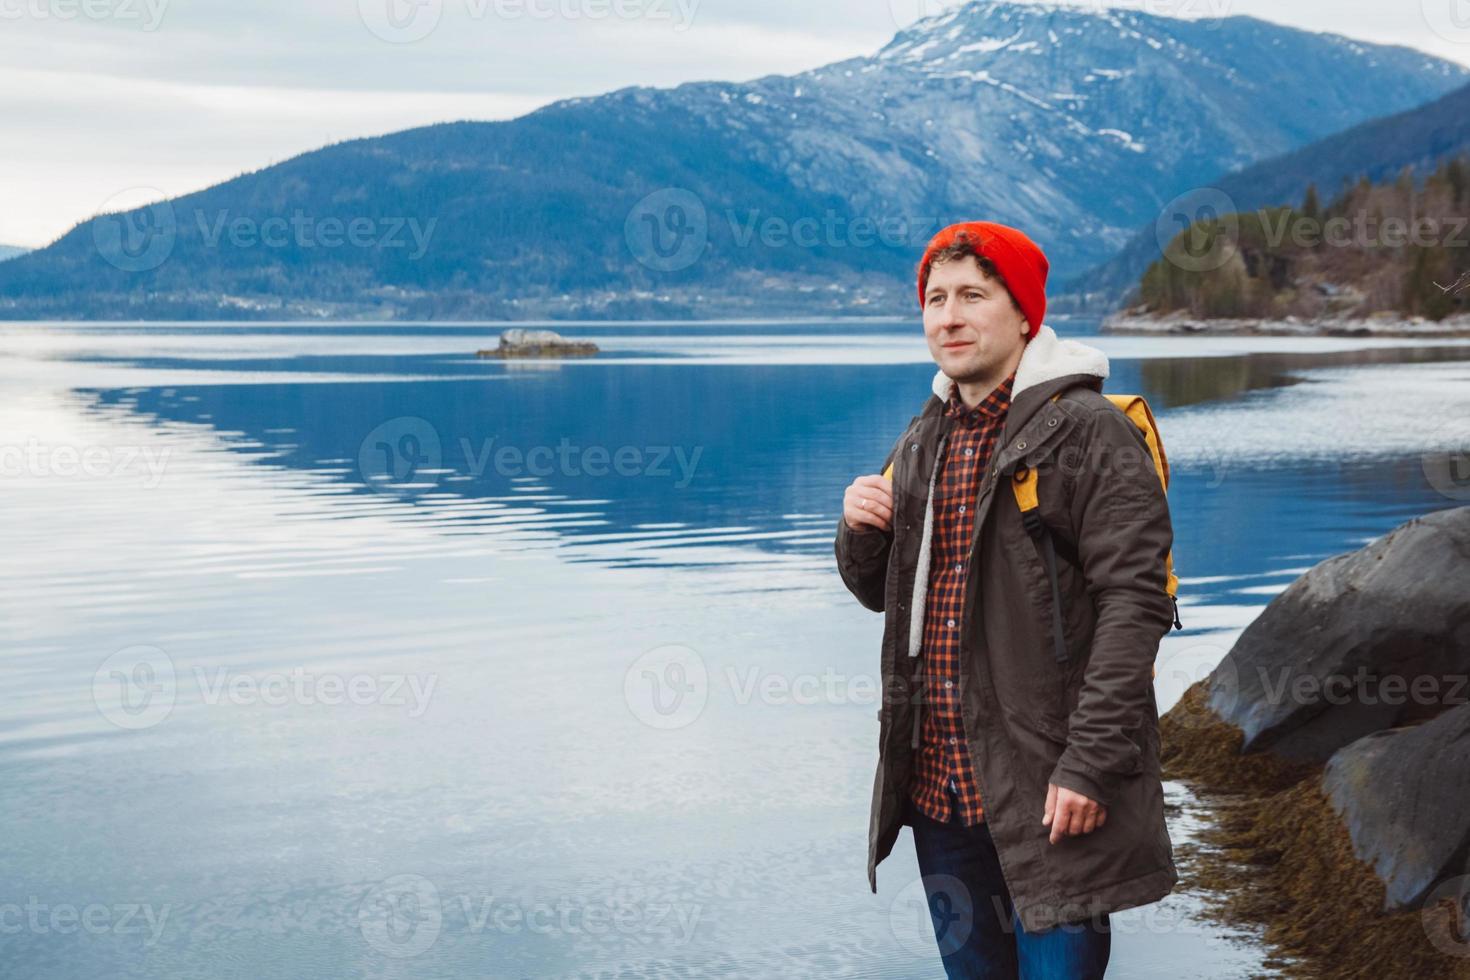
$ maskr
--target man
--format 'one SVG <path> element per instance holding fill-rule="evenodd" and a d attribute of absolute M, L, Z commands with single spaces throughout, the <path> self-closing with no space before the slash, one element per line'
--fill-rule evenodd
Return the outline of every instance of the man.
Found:
<path fill-rule="evenodd" d="M 869 609 L 884 612 L 880 754 L 872 800 L 868 874 L 876 894 L 876 865 L 890 852 L 901 825 L 910 824 L 944 966 L 950 977 L 1101 978 L 1111 949 L 1107 913 L 1156 901 L 1169 893 L 1177 879 L 1164 818 L 1152 669 L 1159 642 L 1175 618 L 1164 565 L 1173 537 L 1165 496 L 1139 429 L 1101 394 L 1108 359 L 1096 348 L 1060 338 L 1043 322 L 1048 261 L 1023 232 L 987 221 L 944 228 L 927 246 L 917 274 L 925 337 L 938 370 L 922 410 L 894 445 L 878 474 L 857 477 L 847 489 L 835 542 L 837 564 L 847 588 Z M 1061 609 L 1057 611 L 1039 540 L 1028 534 L 1009 481 L 1035 468 L 1040 515 L 1054 542 Z M 1055 645 L 1052 622 L 1061 622 L 1062 645 Z"/>

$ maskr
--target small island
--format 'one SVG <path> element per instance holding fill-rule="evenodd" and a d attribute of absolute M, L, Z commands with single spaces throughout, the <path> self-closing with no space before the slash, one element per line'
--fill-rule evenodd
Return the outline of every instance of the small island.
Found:
<path fill-rule="evenodd" d="M 498 348 L 477 350 L 477 356 L 502 358 L 525 357 L 591 356 L 599 352 L 598 346 L 593 342 L 567 340 L 554 331 L 515 328 L 502 331 Z"/>

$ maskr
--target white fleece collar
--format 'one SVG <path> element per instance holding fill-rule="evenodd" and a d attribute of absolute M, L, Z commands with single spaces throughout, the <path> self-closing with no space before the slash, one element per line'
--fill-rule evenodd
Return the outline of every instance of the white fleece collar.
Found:
<path fill-rule="evenodd" d="M 1107 379 L 1109 371 L 1108 359 L 1100 350 L 1073 340 L 1060 340 L 1053 329 L 1043 324 L 1024 349 L 1017 369 L 1012 398 L 1029 388 L 1069 375 L 1085 374 Z M 911 600 L 908 649 L 910 658 L 921 654 L 930 565 L 932 557 L 934 514 L 934 481 L 940 467 L 932 467 Z M 948 399 L 952 380 L 940 370 L 933 379 L 932 390 L 942 402 Z M 916 727 L 911 745 L 917 747 L 919 734 Z"/>
<path fill-rule="evenodd" d="M 1105 379 L 1109 376 L 1109 361 L 1101 350 L 1074 340 L 1059 338 L 1053 329 L 1042 323 L 1035 336 L 1025 346 L 1018 367 L 1011 395 L 1012 399 L 1028 388 L 1069 375 L 1086 374 Z M 936 373 L 932 383 L 932 391 L 942 402 L 948 400 L 953 380 L 941 371 Z"/>

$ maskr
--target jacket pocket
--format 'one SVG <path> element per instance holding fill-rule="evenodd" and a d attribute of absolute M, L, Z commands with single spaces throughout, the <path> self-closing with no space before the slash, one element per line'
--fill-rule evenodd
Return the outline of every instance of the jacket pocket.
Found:
<path fill-rule="evenodd" d="M 1035 713 L 1021 714 L 1017 712 L 1004 712 L 1013 747 L 1023 756 L 1037 760 L 1037 772 L 1050 772 L 1067 747 L 1067 734 L 1065 721 Z"/>

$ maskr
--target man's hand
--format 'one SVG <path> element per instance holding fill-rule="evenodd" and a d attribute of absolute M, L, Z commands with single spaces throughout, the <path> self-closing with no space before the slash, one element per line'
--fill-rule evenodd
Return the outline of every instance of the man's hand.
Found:
<path fill-rule="evenodd" d="M 857 477 L 845 491 L 843 517 L 849 529 L 855 532 L 867 532 L 874 529 L 885 531 L 890 529 L 893 504 L 890 481 L 879 475 Z"/>
<path fill-rule="evenodd" d="M 1055 844 L 1065 836 L 1077 836 L 1089 833 L 1103 826 L 1106 820 L 1107 808 L 1093 800 L 1072 790 L 1049 784 L 1042 824 L 1051 828 L 1050 843 Z"/>

